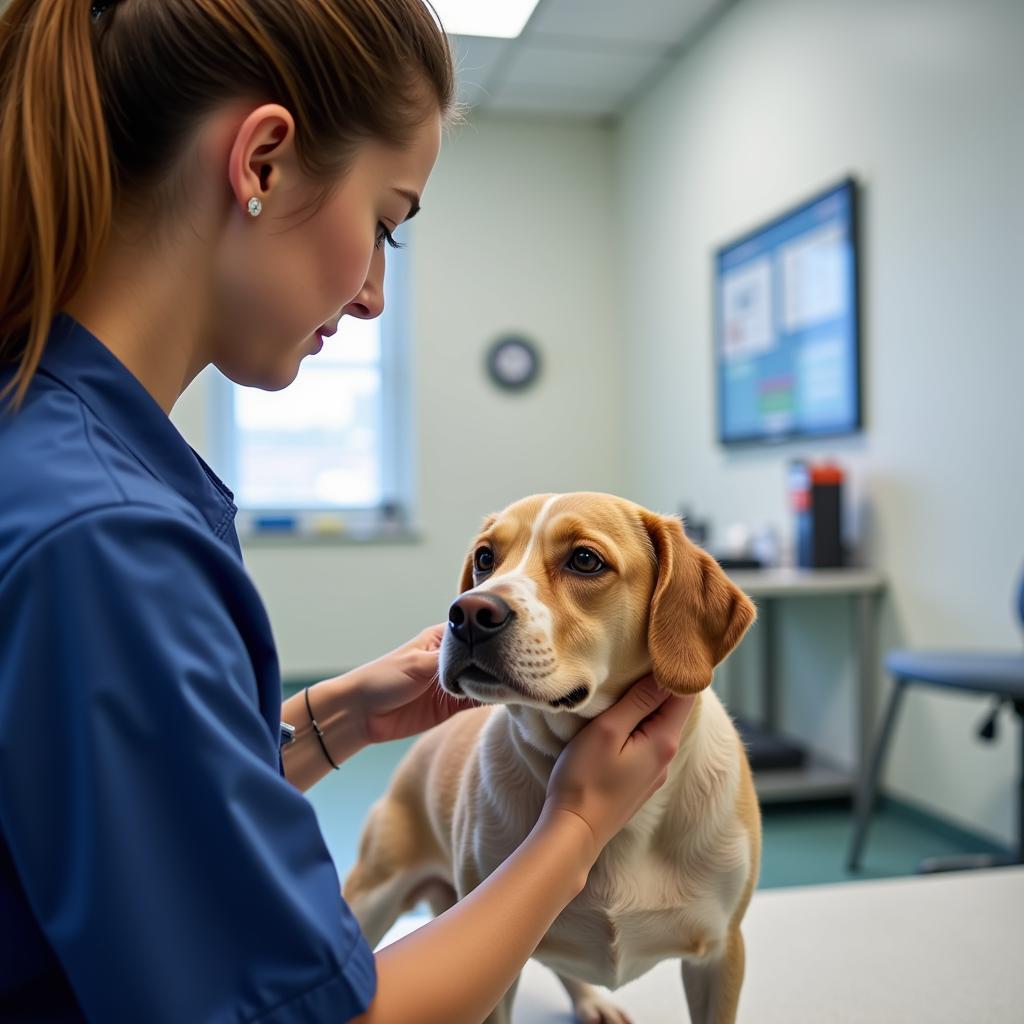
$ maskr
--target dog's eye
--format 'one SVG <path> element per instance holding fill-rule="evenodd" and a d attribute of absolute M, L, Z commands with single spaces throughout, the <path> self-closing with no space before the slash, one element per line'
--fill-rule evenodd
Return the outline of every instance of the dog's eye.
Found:
<path fill-rule="evenodd" d="M 574 550 L 568 564 L 569 568 L 579 573 L 586 574 L 595 574 L 606 566 L 597 554 L 589 548 L 579 547 Z"/>
<path fill-rule="evenodd" d="M 481 547 L 476 552 L 474 558 L 474 566 L 477 572 L 484 573 L 490 572 L 494 567 L 494 556 L 492 550 L 486 547 Z"/>

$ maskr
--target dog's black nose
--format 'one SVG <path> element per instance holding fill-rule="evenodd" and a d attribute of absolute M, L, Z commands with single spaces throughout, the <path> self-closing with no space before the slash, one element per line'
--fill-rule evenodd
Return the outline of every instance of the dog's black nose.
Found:
<path fill-rule="evenodd" d="M 472 646 L 481 644 L 500 634 L 512 621 L 514 614 L 506 602 L 496 595 L 488 593 L 474 593 L 470 592 L 463 595 L 452 604 L 449 613 L 449 625 L 456 638 Z"/>

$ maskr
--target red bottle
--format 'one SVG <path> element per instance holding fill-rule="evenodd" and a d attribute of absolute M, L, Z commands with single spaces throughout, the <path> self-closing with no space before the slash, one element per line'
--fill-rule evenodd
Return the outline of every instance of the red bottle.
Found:
<path fill-rule="evenodd" d="M 790 463 L 788 471 L 788 486 L 791 506 L 795 519 L 795 550 L 797 566 L 804 568 L 834 568 L 843 566 L 842 527 L 842 495 L 843 471 L 833 463 L 812 465 L 802 460 L 795 460 Z"/>

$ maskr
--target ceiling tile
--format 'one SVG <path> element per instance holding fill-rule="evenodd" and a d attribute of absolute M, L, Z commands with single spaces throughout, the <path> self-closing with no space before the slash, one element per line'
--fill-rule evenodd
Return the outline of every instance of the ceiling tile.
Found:
<path fill-rule="evenodd" d="M 579 0 L 542 0 L 540 5 L 528 24 L 527 38 L 559 37 L 581 40 L 596 40 L 647 45 L 661 52 L 680 42 L 715 9 L 725 4 L 726 0 Z"/>
<path fill-rule="evenodd" d="M 621 103 L 621 97 L 588 91 L 576 92 L 560 91 L 556 93 L 549 89 L 523 86 L 498 90 L 487 102 L 485 109 L 489 112 L 536 114 L 555 116 L 595 117 L 613 114 Z"/>
<path fill-rule="evenodd" d="M 658 56 L 539 48 L 521 42 L 514 50 L 494 83 L 496 90 L 502 92 L 510 88 L 526 87 L 549 90 L 553 94 L 583 94 L 592 92 L 602 95 L 625 95 L 650 73 L 658 62 Z"/>
<path fill-rule="evenodd" d="M 667 65 L 672 50 L 717 10 L 724 10 L 733 0 L 542 0 L 522 36 L 515 40 L 462 36 L 451 36 L 456 58 L 460 103 L 490 110 L 596 115 L 617 112 L 638 87 Z"/>

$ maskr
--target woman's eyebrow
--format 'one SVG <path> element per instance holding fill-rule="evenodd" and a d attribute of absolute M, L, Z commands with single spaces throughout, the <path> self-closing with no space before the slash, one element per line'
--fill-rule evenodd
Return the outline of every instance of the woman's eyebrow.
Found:
<path fill-rule="evenodd" d="M 414 192 L 398 188 L 395 188 L 394 191 L 409 201 L 410 205 L 410 209 L 404 221 L 407 221 L 413 218 L 420 210 L 420 203 L 419 196 Z"/>

